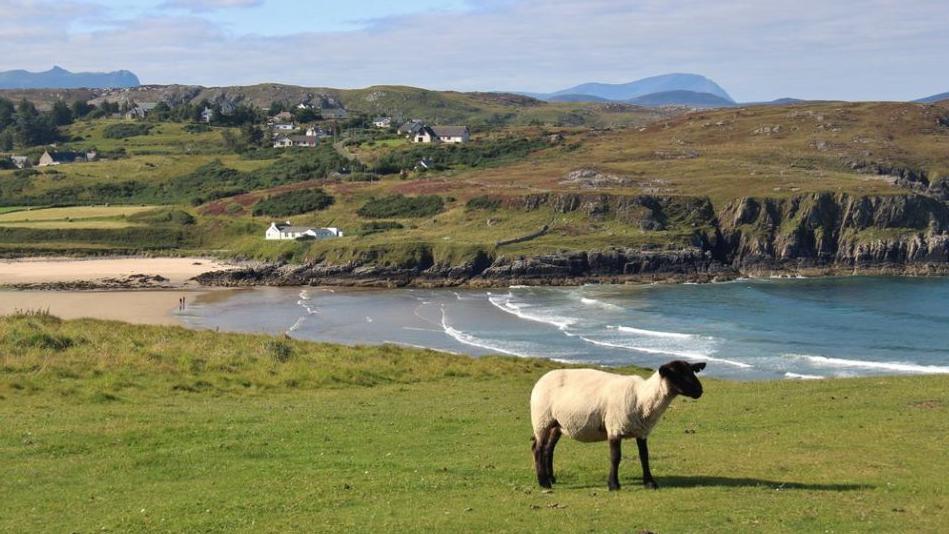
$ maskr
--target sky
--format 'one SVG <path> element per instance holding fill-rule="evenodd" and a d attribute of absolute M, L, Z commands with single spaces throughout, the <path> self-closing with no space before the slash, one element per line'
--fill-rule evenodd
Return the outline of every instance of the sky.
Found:
<path fill-rule="evenodd" d="M 0 0 L 0 69 L 46 70 L 56 64 L 72 71 L 132 70 L 147 84 L 238 85 L 271 82 L 324 87 L 353 88 L 379 84 L 399 84 L 435 89 L 551 92 L 589 81 L 621 83 L 664 73 L 689 72 L 705 75 L 719 83 L 738 101 L 760 101 L 783 97 L 855 100 L 909 100 L 949 91 L 949 0 L 332 0 Z"/>

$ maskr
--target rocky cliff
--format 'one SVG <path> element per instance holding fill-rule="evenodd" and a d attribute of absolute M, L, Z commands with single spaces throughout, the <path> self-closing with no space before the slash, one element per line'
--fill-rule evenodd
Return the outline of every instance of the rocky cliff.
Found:
<path fill-rule="evenodd" d="M 550 210 L 555 213 L 581 212 L 593 220 L 612 218 L 647 231 L 672 230 L 683 239 L 665 246 L 618 247 L 601 250 L 577 250 L 530 256 L 506 254 L 503 247 L 486 247 L 461 260 L 443 261 L 429 245 L 421 244 L 397 261 L 382 260 L 385 251 L 365 251 L 346 263 L 319 261 L 303 265 L 265 264 L 234 271 L 203 274 L 198 280 L 209 285 L 264 285 L 457 286 L 461 285 L 482 286 L 511 284 L 562 285 L 594 281 L 717 280 L 746 276 L 882 273 L 916 275 L 949 273 L 949 208 L 945 202 L 926 195 L 860 196 L 824 193 L 780 198 L 743 198 L 729 203 L 716 210 L 707 198 L 684 197 L 630 196 L 590 193 L 550 194 L 502 199 L 507 209 Z"/>

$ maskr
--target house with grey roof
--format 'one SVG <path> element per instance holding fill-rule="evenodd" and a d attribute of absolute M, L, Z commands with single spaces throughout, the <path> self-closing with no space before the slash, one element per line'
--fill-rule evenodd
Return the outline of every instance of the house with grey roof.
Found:
<path fill-rule="evenodd" d="M 470 139 L 470 133 L 466 126 L 432 126 L 422 125 L 416 132 L 410 135 L 410 139 L 415 143 L 435 143 L 456 144 L 467 143 Z"/>
<path fill-rule="evenodd" d="M 321 227 L 299 226 L 292 225 L 289 220 L 284 223 L 280 223 L 272 222 L 270 226 L 265 232 L 265 239 L 268 240 L 320 239 L 328 239 L 342 237 L 343 233 L 339 228 L 333 227 Z"/>
<path fill-rule="evenodd" d="M 466 143 L 470 140 L 470 132 L 466 126 L 432 126 L 431 128 L 437 141 L 441 143 L 447 143 L 451 144 Z"/>

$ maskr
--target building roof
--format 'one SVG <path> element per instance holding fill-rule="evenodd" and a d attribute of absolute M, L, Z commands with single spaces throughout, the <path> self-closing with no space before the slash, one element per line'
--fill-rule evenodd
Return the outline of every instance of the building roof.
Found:
<path fill-rule="evenodd" d="M 282 232 L 291 233 L 304 233 L 315 228 L 308 226 L 296 226 L 285 223 L 274 223 L 275 227 Z"/>
<path fill-rule="evenodd" d="M 423 121 L 417 120 L 410 120 L 402 125 L 399 129 L 399 132 L 404 133 L 413 134 L 419 131 L 425 126 Z"/>
<path fill-rule="evenodd" d="M 64 151 L 62 152 L 52 152 L 46 151 L 43 155 L 49 155 L 51 159 L 55 162 L 71 162 L 77 159 L 85 157 L 85 155 L 81 153 L 77 152 Z"/>
<path fill-rule="evenodd" d="M 467 126 L 434 126 L 430 127 L 437 137 L 464 137 L 468 132 Z"/>

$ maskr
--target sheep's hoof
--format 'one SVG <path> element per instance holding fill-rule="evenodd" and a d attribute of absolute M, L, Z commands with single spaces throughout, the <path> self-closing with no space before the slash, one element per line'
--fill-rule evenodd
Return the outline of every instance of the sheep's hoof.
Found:
<path fill-rule="evenodd" d="M 617 482 L 612 482 L 612 481 L 608 483 L 609 492 L 610 491 L 616 491 L 620 490 L 620 484 Z"/>
<path fill-rule="evenodd" d="M 645 488 L 650 489 L 654 489 L 654 490 L 659 488 L 658 484 L 653 480 L 645 480 L 643 484 Z"/>
<path fill-rule="evenodd" d="M 548 479 L 541 479 L 543 480 L 538 480 L 538 482 L 539 486 L 546 489 L 550 489 L 552 488 L 552 484 L 550 480 Z"/>

